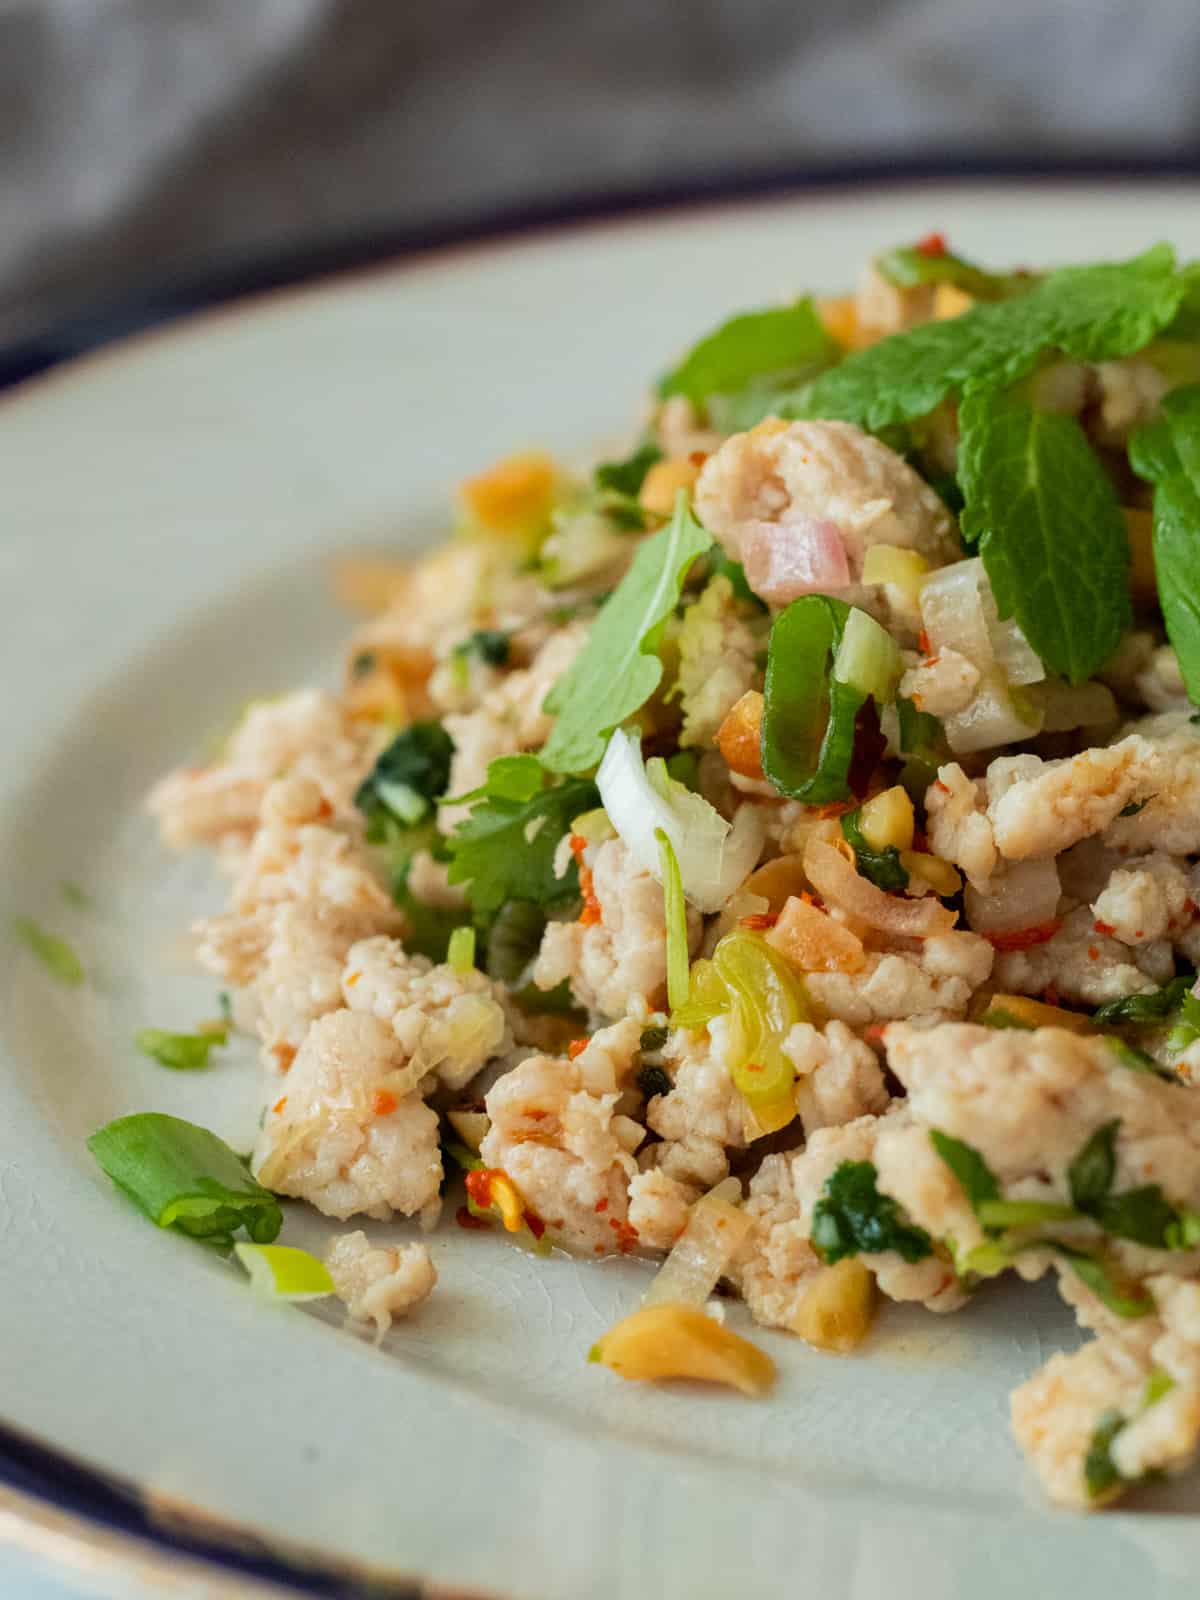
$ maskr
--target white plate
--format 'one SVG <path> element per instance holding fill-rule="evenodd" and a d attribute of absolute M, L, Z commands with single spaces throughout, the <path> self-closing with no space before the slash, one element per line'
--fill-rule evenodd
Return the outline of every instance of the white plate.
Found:
<path fill-rule="evenodd" d="M 954 1319 L 890 1312 L 862 1357 L 827 1359 L 780 1335 L 758 1334 L 782 1368 L 777 1395 L 765 1405 L 705 1392 L 632 1386 L 584 1363 L 593 1338 L 635 1301 L 638 1268 L 530 1259 L 495 1238 L 444 1227 L 433 1242 L 442 1282 L 429 1306 L 377 1351 L 340 1331 L 334 1317 L 260 1305 L 235 1269 L 134 1215 L 89 1161 L 83 1138 L 111 1116 L 154 1107 L 197 1119 L 244 1148 L 253 1134 L 258 1084 L 248 1056 L 195 1076 L 166 1073 L 130 1048 L 137 1025 L 188 1026 L 214 1009 L 215 983 L 176 974 L 179 929 L 222 896 L 204 861 L 167 859 L 137 805 L 154 774 L 194 754 L 246 698 L 329 673 L 344 621 L 330 604 L 323 561 L 334 548 L 384 541 L 409 550 L 438 535 L 454 481 L 489 458 L 535 442 L 577 457 L 629 428 L 644 381 L 721 314 L 808 287 L 838 288 L 873 248 L 938 227 L 983 260 L 1060 260 L 1129 253 L 1162 236 L 1200 253 L 1200 214 L 1191 188 L 925 187 L 744 205 L 560 232 L 434 256 L 205 315 L 35 382 L 0 405 L 0 669 L 0 840 L 5 914 L 30 913 L 75 940 L 94 979 L 84 992 L 57 987 L 33 961 L 6 944 L 0 993 L 0 1403 L 7 1423 L 142 1486 L 154 1505 L 180 1501 L 266 1538 L 505 1595 L 673 1599 L 803 1593 L 839 1600 L 989 1600 L 1008 1595 L 1192 1593 L 1200 1551 L 1200 1497 L 1185 1484 L 1144 1496 L 1143 1509 L 1079 1521 L 1044 1510 L 1008 1438 L 1006 1392 L 1073 1333 L 1051 1295 L 1000 1289 Z M 285 1237 L 313 1245 L 327 1228 L 295 1211 Z M 78 912 L 60 896 L 62 879 L 83 884 L 96 909 Z"/>

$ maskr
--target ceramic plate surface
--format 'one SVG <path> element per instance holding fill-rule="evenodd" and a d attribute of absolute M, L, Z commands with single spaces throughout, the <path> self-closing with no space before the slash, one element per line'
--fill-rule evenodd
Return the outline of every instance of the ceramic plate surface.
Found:
<path fill-rule="evenodd" d="M 342 1331 L 335 1314 L 263 1306 L 234 1267 L 148 1224 L 119 1199 L 86 1154 L 84 1137 L 111 1117 L 141 1108 L 167 1110 L 209 1125 L 240 1149 L 252 1142 L 260 1089 L 249 1046 L 202 1075 L 169 1074 L 131 1049 L 137 1026 L 188 1027 L 214 1011 L 216 983 L 181 970 L 181 929 L 222 902 L 222 884 L 204 860 L 168 858 L 138 804 L 155 774 L 198 753 L 249 698 L 332 677 L 346 627 L 327 586 L 330 553 L 371 544 L 412 552 L 440 536 L 453 483 L 493 457 L 534 443 L 582 460 L 631 431 L 643 383 L 722 314 L 811 287 L 838 289 L 873 249 L 938 227 L 983 260 L 1043 262 L 1129 253 L 1163 236 L 1200 255 L 1200 206 L 1191 188 L 1036 185 L 837 193 L 592 226 L 434 256 L 211 313 L 48 376 L 0 403 L 0 667 L 0 854 L 4 916 L 29 913 L 75 942 L 91 975 L 84 990 L 64 989 L 9 943 L 0 970 L 0 1404 L 4 1422 L 79 1460 L 134 1481 L 156 1508 L 188 1507 L 274 1542 L 499 1595 L 697 1600 L 791 1594 L 834 1600 L 994 1600 L 1001 1595 L 1191 1596 L 1200 1562 L 1200 1488 L 1184 1483 L 1144 1496 L 1138 1509 L 1080 1521 L 1044 1509 L 1007 1434 L 1007 1391 L 1075 1334 L 1052 1294 L 999 1288 L 953 1319 L 890 1310 L 863 1356 L 838 1361 L 761 1332 L 782 1373 L 769 1404 L 689 1389 L 628 1386 L 584 1360 L 596 1335 L 634 1304 L 643 1275 L 635 1265 L 542 1261 L 449 1222 L 432 1239 L 441 1282 L 430 1304 L 377 1350 Z M 286 1239 L 318 1248 L 331 1230 L 299 1209 L 287 1212 Z M 69 904 L 62 882 L 83 886 L 91 909 Z"/>

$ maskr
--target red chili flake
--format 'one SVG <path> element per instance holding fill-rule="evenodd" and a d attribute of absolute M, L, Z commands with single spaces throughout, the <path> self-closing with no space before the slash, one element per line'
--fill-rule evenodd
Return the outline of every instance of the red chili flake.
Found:
<path fill-rule="evenodd" d="M 582 864 L 582 857 L 587 848 L 587 841 L 582 835 L 572 834 L 569 838 L 569 848 L 577 863 Z"/>
<path fill-rule="evenodd" d="M 779 919 L 777 914 L 771 913 L 758 913 L 749 915 L 739 919 L 739 925 L 752 930 L 762 930 L 770 928 L 776 925 Z"/>
<path fill-rule="evenodd" d="M 863 1031 L 863 1039 L 869 1044 L 882 1043 L 887 1023 L 877 1022 L 866 1026 Z"/>
<path fill-rule="evenodd" d="M 931 648 L 931 644 L 926 630 L 922 629 L 919 633 L 918 638 L 918 648 L 922 655 L 929 655 Z"/>
<path fill-rule="evenodd" d="M 526 1210 L 524 1214 L 524 1219 L 531 1233 L 536 1240 L 541 1240 L 546 1230 L 546 1224 L 533 1212 Z"/>
<path fill-rule="evenodd" d="M 940 654 L 934 654 L 926 657 L 924 664 L 928 667 L 934 667 L 940 662 Z M 916 699 L 914 695 L 914 704 Z"/>
<path fill-rule="evenodd" d="M 835 820 L 848 813 L 856 808 L 856 802 L 852 800 L 846 801 L 834 801 L 807 808 L 814 818 L 821 820 Z"/>
<path fill-rule="evenodd" d="M 271 1053 L 275 1058 L 279 1066 L 279 1071 L 287 1073 L 297 1053 L 296 1048 L 287 1043 L 281 1043 L 272 1047 Z"/>
<path fill-rule="evenodd" d="M 697 467 L 702 467 L 708 458 L 708 452 L 697 450 L 689 454 L 688 459 L 691 464 Z"/>
<path fill-rule="evenodd" d="M 492 1182 L 497 1175 L 496 1170 L 486 1169 L 477 1169 L 466 1173 L 465 1186 L 469 1196 L 479 1209 L 486 1210 L 493 1205 Z"/>
<path fill-rule="evenodd" d="M 526 1111 L 525 1115 L 527 1120 L 538 1121 L 545 1120 L 549 1113 L 543 1109 L 536 1108 Z"/>
<path fill-rule="evenodd" d="M 1057 932 L 1062 924 L 1062 919 L 1055 918 L 1039 925 L 1006 933 L 992 933 L 985 935 L 997 950 L 1003 952 L 1023 951 L 1049 941 Z"/>
<path fill-rule="evenodd" d="M 1102 921 L 1096 920 L 1093 925 L 1096 932 L 1104 936 L 1112 936 L 1115 932 L 1115 926 Z"/>
<path fill-rule="evenodd" d="M 756 1073 L 760 1073 L 765 1070 L 762 1064 L 754 1063 L 746 1063 L 742 1070 L 746 1072 Z"/>
<path fill-rule="evenodd" d="M 1190 917 L 1195 916 L 1197 909 L 1196 902 L 1189 898 L 1184 902 L 1184 911 Z"/>
<path fill-rule="evenodd" d="M 275 1114 L 281 1113 L 286 1105 L 287 1101 L 287 1097 L 283 1096 L 275 1103 L 272 1109 Z"/>
<path fill-rule="evenodd" d="M 948 785 L 939 779 L 935 779 L 931 787 L 935 788 L 943 792 L 948 793 L 950 792 Z"/>
<path fill-rule="evenodd" d="M 640 1241 L 638 1231 L 634 1226 L 624 1220 L 610 1219 L 610 1224 L 617 1236 L 617 1244 L 620 1251 L 626 1253 L 637 1247 Z"/>
<path fill-rule="evenodd" d="M 463 1205 L 456 1210 L 456 1221 L 461 1228 L 477 1230 L 490 1230 L 491 1224 L 487 1219 L 479 1217 L 470 1212 L 467 1206 Z"/>
<path fill-rule="evenodd" d="M 930 233 L 917 242 L 915 248 L 918 253 L 924 256 L 933 258 L 942 257 L 948 253 L 946 240 L 944 234 L 939 231 Z"/>
<path fill-rule="evenodd" d="M 1088 947 L 1087 954 L 1089 960 L 1094 961 L 1098 959 L 1100 954 L 1099 949 L 1094 945 Z"/>
<path fill-rule="evenodd" d="M 375 1116 L 380 1117 L 389 1115 L 396 1110 L 399 1102 L 391 1092 L 386 1090 L 380 1090 L 374 1094 L 372 1102 L 372 1111 Z"/>
<path fill-rule="evenodd" d="M 581 836 L 572 834 L 569 841 L 571 851 L 578 865 L 580 888 L 584 901 L 583 909 L 578 920 L 584 926 L 596 925 L 602 921 L 602 914 L 599 902 L 594 892 L 592 871 L 585 865 L 582 858 L 588 842 Z"/>
<path fill-rule="evenodd" d="M 317 819 L 324 820 L 332 817 L 334 813 L 334 809 L 331 803 L 323 797 L 316 813 Z"/>
<path fill-rule="evenodd" d="M 597 1214 L 602 1213 L 608 1209 L 609 1202 L 607 1197 L 602 1197 L 596 1204 L 594 1209 Z"/>
<path fill-rule="evenodd" d="M 589 1042 L 587 1037 L 572 1039 L 567 1046 L 567 1054 L 569 1059 L 573 1060 L 580 1056 L 587 1047 Z"/>

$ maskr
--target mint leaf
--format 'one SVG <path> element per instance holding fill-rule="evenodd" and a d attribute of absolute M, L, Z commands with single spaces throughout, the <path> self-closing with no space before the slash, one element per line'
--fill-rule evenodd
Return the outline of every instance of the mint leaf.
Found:
<path fill-rule="evenodd" d="M 1200 704 L 1200 567 L 1196 561 L 1200 535 L 1200 384 L 1175 391 L 1164 398 L 1162 419 L 1137 430 L 1130 444 L 1130 461 L 1136 473 L 1154 484 L 1153 517 L 1153 547 L 1158 593 L 1168 637 L 1175 650 L 1190 700 Z"/>
<path fill-rule="evenodd" d="M 828 1265 L 855 1254 L 894 1251 L 910 1264 L 932 1254 L 932 1240 L 924 1230 L 905 1222 L 902 1210 L 893 1199 L 877 1190 L 877 1170 L 872 1162 L 842 1162 L 825 1183 L 822 1194 L 813 1211 L 812 1243 Z"/>
<path fill-rule="evenodd" d="M 680 495 L 671 523 L 640 544 L 628 572 L 597 615 L 584 648 L 547 697 L 544 708 L 557 718 L 540 758 L 547 769 L 563 773 L 581 773 L 597 766 L 613 729 L 639 710 L 661 682 L 664 666 L 656 653 L 665 622 L 678 604 L 684 579 L 693 562 L 710 548 L 712 540 L 688 510 L 686 496 Z"/>
<path fill-rule="evenodd" d="M 959 288 L 981 301 L 998 300 L 1033 289 L 1038 281 L 1031 273 L 994 274 L 945 249 L 935 250 L 914 245 L 897 247 L 876 257 L 874 264 L 877 270 L 888 282 L 901 289 L 915 288 L 922 285 L 945 283 Z"/>
<path fill-rule="evenodd" d="M 1073 1203 L 1081 1212 L 1092 1212 L 1109 1197 L 1116 1169 L 1115 1141 L 1120 1125 L 1119 1119 L 1105 1124 L 1094 1132 L 1076 1155 L 1068 1169 L 1068 1182 Z"/>
<path fill-rule="evenodd" d="M 978 542 L 1002 619 L 1014 616 L 1032 647 L 1051 670 L 1077 683 L 1089 677 L 1111 656 L 1131 622 L 1128 536 L 1116 491 L 1076 420 L 1063 415 L 1040 413 L 1006 395 L 986 391 L 969 394 L 960 407 L 959 478 L 966 498 L 961 520 L 964 539 Z"/>
<path fill-rule="evenodd" d="M 570 899 L 578 895 L 578 872 L 573 862 L 562 877 L 555 876 L 554 859 L 559 844 L 573 819 L 598 805 L 598 794 L 592 782 L 577 780 L 544 789 L 528 798 L 515 798 L 511 770 L 503 758 L 492 766 L 501 768 L 497 788 L 487 789 L 447 841 L 450 883 L 470 883 L 469 896 L 475 914 L 487 918 L 511 900 L 527 901 L 543 906 Z"/>
<path fill-rule="evenodd" d="M 1139 351 L 1173 320 L 1189 281 L 1175 269 L 1174 252 L 1162 243 L 1130 261 L 1059 269 L 1020 298 L 976 307 L 955 319 L 924 324 L 850 355 L 839 366 L 789 394 L 765 401 L 759 415 L 838 418 L 855 422 L 873 432 L 932 412 L 947 395 L 982 386 L 1006 387 L 1030 372 L 1044 352 L 1056 349 L 1083 362 L 1112 359 Z"/>
<path fill-rule="evenodd" d="M 735 393 L 753 381 L 773 374 L 789 373 L 794 382 L 798 369 L 821 367 L 837 357 L 838 347 L 824 328 L 811 298 L 804 298 L 789 306 L 742 314 L 730 320 L 696 344 L 680 364 L 660 382 L 659 393 L 664 397 L 681 394 L 699 407 L 711 394 Z"/>

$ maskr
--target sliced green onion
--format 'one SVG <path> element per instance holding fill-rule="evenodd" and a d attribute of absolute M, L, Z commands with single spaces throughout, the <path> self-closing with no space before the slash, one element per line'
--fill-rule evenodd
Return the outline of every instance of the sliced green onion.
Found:
<path fill-rule="evenodd" d="M 795 1065 L 781 1048 L 794 1025 L 809 1020 L 804 989 L 788 965 L 762 938 L 740 927 L 724 937 L 714 951 L 713 966 L 733 999 L 730 1033 L 730 1075 L 763 1133 L 772 1132 L 790 1123 L 795 1115 Z"/>
<path fill-rule="evenodd" d="M 33 919 L 22 916 L 13 920 L 13 933 L 59 981 L 75 987 L 84 981 L 85 973 L 81 962 L 73 949 L 64 939 L 41 928 Z"/>
<path fill-rule="evenodd" d="M 212 1132 L 187 1121 L 160 1113 L 141 1113 L 120 1118 L 104 1126 L 87 1140 L 88 1148 L 110 1179 L 159 1227 L 173 1227 L 190 1236 L 223 1245 L 232 1243 L 232 1234 L 243 1226 L 254 1243 L 271 1243 L 281 1230 L 282 1216 L 277 1198 L 253 1179 L 241 1158 Z"/>
<path fill-rule="evenodd" d="M 850 609 L 845 603 L 820 595 L 809 595 L 792 602 L 776 619 L 769 636 L 761 737 L 761 759 L 765 775 L 781 793 L 813 805 L 844 799 L 849 795 L 848 776 L 854 750 L 856 717 L 866 698 L 865 693 L 832 673 L 832 662 L 840 646 Z"/>
<path fill-rule="evenodd" d="M 214 1028 L 210 1032 L 176 1033 L 154 1028 L 142 1028 L 135 1033 L 134 1042 L 139 1051 L 173 1070 L 195 1070 L 207 1067 L 212 1049 L 227 1042 L 226 1028 Z"/>
<path fill-rule="evenodd" d="M 686 911 L 681 872 L 674 848 L 666 833 L 661 829 L 655 829 L 659 847 L 660 869 L 663 888 L 666 935 L 668 999 L 672 1008 L 683 1005 L 689 996 L 689 954 Z"/>
<path fill-rule="evenodd" d="M 729 1011 L 733 1003 L 727 987 L 710 960 L 702 959 L 695 962 L 690 969 L 688 991 L 685 1001 L 671 1010 L 669 1026 L 697 1029 L 705 1027 L 716 1017 Z"/>
<path fill-rule="evenodd" d="M 449 939 L 447 951 L 447 963 L 456 971 L 465 972 L 473 969 L 475 964 L 476 942 L 476 930 L 470 926 L 461 926 L 454 929 Z"/>
<path fill-rule="evenodd" d="M 834 677 L 858 690 L 862 695 L 873 697 L 880 706 L 893 700 L 904 669 L 899 649 L 887 631 L 863 610 L 852 607 L 845 621 L 833 666 Z"/>
<path fill-rule="evenodd" d="M 1110 1271 L 1106 1263 L 1098 1257 L 1056 1242 L 1053 1247 L 1070 1265 L 1076 1274 L 1107 1308 L 1116 1315 L 1127 1318 L 1139 1318 L 1155 1311 L 1156 1305 L 1151 1293 L 1140 1285 L 1119 1283 Z"/>
<path fill-rule="evenodd" d="M 1029 1226 L 1052 1222 L 1078 1220 L 1080 1214 L 1072 1207 L 1064 1204 L 1031 1200 L 1009 1200 L 997 1199 L 982 1201 L 976 1208 L 979 1221 L 986 1228 L 1003 1228 Z"/>
<path fill-rule="evenodd" d="M 305 1250 L 295 1247 L 237 1242 L 233 1250 L 249 1275 L 253 1290 L 271 1299 L 301 1302 L 325 1297 L 336 1292 L 333 1280 L 325 1264 Z"/>

